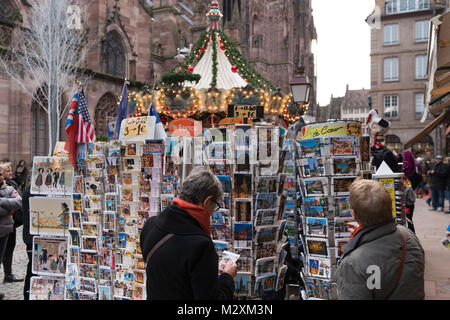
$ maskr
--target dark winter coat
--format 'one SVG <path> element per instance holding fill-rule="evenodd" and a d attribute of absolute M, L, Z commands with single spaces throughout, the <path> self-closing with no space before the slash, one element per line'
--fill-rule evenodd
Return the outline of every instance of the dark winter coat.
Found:
<path fill-rule="evenodd" d="M 435 164 L 432 169 L 434 171 L 433 174 L 430 174 L 430 186 L 432 189 L 445 190 L 447 184 L 448 166 L 442 162 L 441 163 Z"/>
<path fill-rule="evenodd" d="M 396 226 L 395 220 L 363 229 L 343 247 L 343 254 L 336 271 L 337 297 L 342 300 L 350 299 L 355 300 L 385 300 L 391 292 L 390 300 L 411 300 L 424 299 L 424 272 L 425 262 L 424 251 L 416 235 L 410 230 L 402 226 Z M 402 274 L 397 287 L 393 292 L 400 267 L 403 243 L 400 229 L 406 237 L 406 255 Z M 368 283 L 373 284 L 369 278 L 375 273 L 370 266 L 378 266 L 380 271 L 380 283 L 379 288 L 369 289 Z"/>
<path fill-rule="evenodd" d="M 378 149 L 372 149 L 372 153 L 373 157 L 372 162 L 372 166 L 375 166 L 377 170 L 384 160 L 390 168 L 395 173 L 401 172 L 401 168 L 398 163 L 398 161 L 394 155 L 392 151 L 385 147 Z"/>
<path fill-rule="evenodd" d="M 12 211 L 21 209 L 21 201 L 19 200 L 17 191 L 13 187 L 9 186 L 4 182 L 0 187 L 0 238 L 10 234 L 13 230 L 14 226 L 14 221 L 11 214 Z"/>
<path fill-rule="evenodd" d="M 200 226 L 198 222 L 186 212 L 172 204 L 158 215 L 147 220 L 141 233 L 140 241 L 144 260 L 157 242 L 169 233 L 176 234 L 171 238 L 154 253 L 146 267 L 147 279 L 146 285 L 147 291 L 147 300 L 191 300 L 195 299 L 204 300 L 226 299 L 232 300 L 234 292 L 234 279 L 227 273 L 218 276 L 218 257 L 212 240 Z"/>

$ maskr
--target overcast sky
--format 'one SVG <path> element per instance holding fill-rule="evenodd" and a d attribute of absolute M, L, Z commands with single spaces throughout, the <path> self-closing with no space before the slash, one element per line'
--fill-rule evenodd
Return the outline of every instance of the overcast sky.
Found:
<path fill-rule="evenodd" d="M 312 0 L 313 14 L 317 35 L 317 42 L 313 47 L 316 57 L 317 83 L 317 100 L 321 107 L 329 104 L 331 93 L 335 97 L 344 95 L 347 83 L 350 89 L 370 89 L 370 26 L 364 21 L 374 8 L 375 0 Z"/>

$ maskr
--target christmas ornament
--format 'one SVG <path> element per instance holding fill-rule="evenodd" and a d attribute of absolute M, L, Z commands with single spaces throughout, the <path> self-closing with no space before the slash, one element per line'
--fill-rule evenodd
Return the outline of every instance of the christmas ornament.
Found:
<path fill-rule="evenodd" d="M 190 70 L 191 74 L 194 70 L 195 69 L 191 66 L 193 65 L 189 65 L 187 69 L 188 69 L 189 72 Z"/>
<path fill-rule="evenodd" d="M 234 73 L 236 73 L 238 70 L 236 65 L 234 65 L 231 67 L 231 71 Z"/>

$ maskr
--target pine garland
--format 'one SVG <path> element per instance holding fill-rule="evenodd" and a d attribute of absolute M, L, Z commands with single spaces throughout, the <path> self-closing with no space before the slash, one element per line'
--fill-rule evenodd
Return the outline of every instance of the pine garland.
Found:
<path fill-rule="evenodd" d="M 216 35 L 215 31 L 212 31 L 211 35 L 213 44 L 212 65 L 212 77 L 211 86 L 216 85 L 217 85 L 217 70 L 218 72 L 217 63 L 217 42 Z"/>

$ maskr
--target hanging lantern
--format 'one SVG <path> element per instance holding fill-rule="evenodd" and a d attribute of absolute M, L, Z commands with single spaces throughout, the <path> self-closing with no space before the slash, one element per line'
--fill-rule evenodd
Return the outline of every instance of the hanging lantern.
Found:
<path fill-rule="evenodd" d="M 234 73 L 236 73 L 238 70 L 237 66 L 235 65 L 234 64 L 231 68 L 231 71 Z"/>

